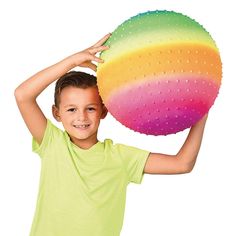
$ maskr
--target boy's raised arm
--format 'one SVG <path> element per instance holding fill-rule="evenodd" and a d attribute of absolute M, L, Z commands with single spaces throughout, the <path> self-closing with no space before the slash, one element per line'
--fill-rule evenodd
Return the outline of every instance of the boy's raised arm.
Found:
<path fill-rule="evenodd" d="M 35 100 L 38 96 L 46 87 L 66 73 L 70 70 L 77 66 L 87 67 L 91 69 L 96 70 L 96 65 L 92 63 L 92 61 L 99 62 L 103 62 L 100 58 L 96 57 L 96 53 L 100 52 L 107 49 L 107 46 L 102 46 L 106 40 L 111 36 L 108 34 L 91 47 L 82 51 L 72 55 L 53 65 L 37 73 L 25 81 L 16 88 L 14 93 L 18 107 L 20 111 L 25 123 L 35 140 L 40 144 L 43 138 L 44 132 L 46 128 L 46 118 Z"/>
<path fill-rule="evenodd" d="M 198 153 L 200 148 L 204 130 L 205 125 L 208 115 L 208 113 L 199 121 L 193 126 L 192 126 L 186 139 L 183 145 L 179 151 L 176 155 L 168 155 L 156 153 L 150 153 L 144 169 L 144 173 L 153 174 L 179 174 L 186 173 L 190 172 L 193 168 L 195 164 Z"/>

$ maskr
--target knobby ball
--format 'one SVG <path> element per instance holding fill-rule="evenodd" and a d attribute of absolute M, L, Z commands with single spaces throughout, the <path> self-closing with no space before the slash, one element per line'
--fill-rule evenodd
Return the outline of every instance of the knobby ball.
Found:
<path fill-rule="evenodd" d="M 215 43 L 211 36 L 199 23 L 185 15 L 171 11 L 152 11 L 139 14 L 127 20 L 119 26 L 112 34 L 105 44 L 109 46 L 109 49 L 101 53 L 101 57 L 105 62 L 98 65 L 97 71 L 98 85 L 100 94 L 108 110 L 120 123 L 133 130 L 141 133 L 155 135 L 165 135 L 181 131 L 193 125 L 202 117 L 206 114 L 215 101 L 220 88 L 222 73 L 222 66 L 219 52 Z"/>

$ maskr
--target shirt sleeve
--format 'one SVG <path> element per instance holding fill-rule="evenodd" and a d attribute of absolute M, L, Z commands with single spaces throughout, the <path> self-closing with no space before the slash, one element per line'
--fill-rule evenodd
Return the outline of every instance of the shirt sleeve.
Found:
<path fill-rule="evenodd" d="M 59 136 L 59 132 L 63 132 L 61 130 L 54 125 L 52 123 L 48 118 L 47 120 L 47 124 L 42 141 L 40 145 L 37 142 L 34 138 L 33 136 L 32 139 L 32 151 L 36 153 L 42 158 L 50 147 L 54 139 Z"/>
<path fill-rule="evenodd" d="M 128 181 L 131 182 L 138 184 L 140 184 L 142 181 L 144 173 L 143 171 L 148 157 L 150 152 L 148 151 L 133 147 L 120 144 L 117 144 L 117 148 L 120 155 L 124 164 L 127 173 L 128 179 Z"/>

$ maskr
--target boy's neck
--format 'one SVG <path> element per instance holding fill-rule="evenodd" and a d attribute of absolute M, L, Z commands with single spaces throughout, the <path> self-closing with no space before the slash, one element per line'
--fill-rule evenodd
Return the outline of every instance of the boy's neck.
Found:
<path fill-rule="evenodd" d="M 71 142 L 72 142 L 77 146 L 82 149 L 89 149 L 98 142 L 97 135 L 93 135 L 95 136 L 92 136 L 87 139 L 78 139 L 70 136 Z"/>

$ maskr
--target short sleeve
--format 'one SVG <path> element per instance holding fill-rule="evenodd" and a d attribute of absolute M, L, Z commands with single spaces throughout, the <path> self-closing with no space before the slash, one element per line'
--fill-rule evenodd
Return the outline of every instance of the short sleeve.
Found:
<path fill-rule="evenodd" d="M 52 123 L 48 118 L 47 120 L 47 125 L 44 134 L 43 139 L 40 145 L 37 142 L 34 138 L 33 136 L 32 139 L 32 151 L 36 153 L 41 157 L 43 157 L 46 152 L 46 151 L 50 146 L 52 142 L 53 138 L 54 137 L 55 137 L 57 132 L 62 132 L 61 130 L 54 125 Z"/>
<path fill-rule="evenodd" d="M 129 182 L 134 182 L 132 183 L 140 184 L 142 181 L 144 173 L 143 171 L 148 157 L 150 152 L 148 151 L 133 147 L 120 144 L 118 144 L 116 145 L 123 162 L 126 170 Z"/>

